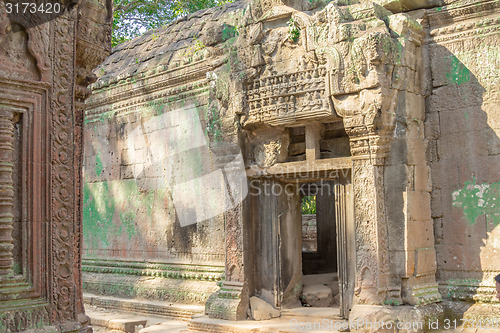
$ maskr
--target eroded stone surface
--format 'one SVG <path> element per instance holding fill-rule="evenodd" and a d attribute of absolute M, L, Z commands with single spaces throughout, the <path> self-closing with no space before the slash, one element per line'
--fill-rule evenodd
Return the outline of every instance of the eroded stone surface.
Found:
<path fill-rule="evenodd" d="M 0 287 L 2 298 L 0 305 L 0 332 L 16 332 L 33 329 L 42 332 L 89 332 L 89 322 L 84 313 L 81 285 L 81 204 L 83 141 L 83 104 L 90 92 L 87 86 L 96 80 L 91 71 L 109 55 L 111 34 L 109 8 L 104 1 L 82 1 L 72 3 L 71 7 L 50 21 L 34 26 L 22 18 L 9 17 L 3 1 L 0 7 Z"/>
<path fill-rule="evenodd" d="M 258 297 L 255 296 L 250 298 L 250 308 L 251 318 L 258 321 L 263 320 L 267 320 L 272 318 L 276 318 L 280 316 L 280 311 L 276 309 L 271 305 Z"/>
<path fill-rule="evenodd" d="M 327 307 L 333 305 L 333 294 L 332 289 L 327 286 L 323 285 L 309 285 L 304 287 L 302 291 L 302 295 L 303 301 L 311 306 L 320 307 Z"/>
<path fill-rule="evenodd" d="M 199 302 L 206 302 L 206 313 L 212 318 L 235 320 L 245 319 L 251 296 L 258 294 L 274 305 L 296 304 L 302 293 L 300 194 L 293 183 L 326 180 L 334 182 L 335 211 L 340 290 L 334 302 L 342 304 L 341 315 L 367 316 L 375 320 L 428 320 L 439 317 L 444 310 L 435 304 L 443 299 L 480 300 L 495 305 L 492 277 L 500 271 L 494 255 L 498 241 L 496 193 L 500 179 L 498 153 L 497 77 L 498 1 L 354 1 L 310 2 L 263 0 L 236 3 L 199 12 L 119 46 L 102 66 L 86 116 L 89 136 L 85 166 L 87 185 L 106 209 L 101 212 L 107 228 L 122 225 L 118 241 L 103 242 L 99 227 L 85 240 L 89 254 L 109 255 L 107 251 L 130 253 L 147 245 L 152 251 L 139 254 L 135 264 L 153 258 L 166 265 L 178 259 L 193 280 L 199 281 L 191 264 L 206 261 L 211 268 L 198 271 L 200 275 L 225 272 L 218 291 L 207 298 L 215 283 L 201 285 Z M 246 166 L 250 193 L 244 201 L 214 218 L 187 228 L 175 226 L 175 208 L 166 192 L 158 195 L 160 167 L 149 164 L 156 145 L 142 138 L 159 129 L 148 121 L 185 107 L 197 112 L 209 151 L 199 164 L 200 174 L 214 166 L 221 167 L 241 152 Z M 130 208 L 130 199 L 114 202 L 98 193 L 136 182 L 138 203 Z M 114 279 L 144 282 L 140 276 L 159 274 L 155 279 L 169 282 L 169 268 L 143 266 Z M 175 235 L 164 237 L 159 233 L 132 233 L 149 228 L 160 230 L 165 227 Z M 86 260 L 83 268 L 104 274 L 98 262 Z M 427 306 L 424 314 L 418 316 L 411 306 Z M 144 208 L 150 195 L 154 196 L 151 212 Z M 206 198 L 218 205 L 225 195 Z M 202 331 L 211 329 L 198 321 L 193 326 Z M 159 245 L 166 245 L 169 254 L 158 254 Z M 186 275 L 172 275 L 174 282 L 185 280 Z M 470 308 L 470 316 L 480 316 L 475 307 Z M 277 188 L 287 188 L 292 192 L 271 192 Z M 177 257 L 179 241 L 184 255 Z M 148 214 L 167 217 L 149 219 Z M 107 258 L 124 260 L 115 254 Z M 110 268 L 116 276 L 120 269 Z"/>

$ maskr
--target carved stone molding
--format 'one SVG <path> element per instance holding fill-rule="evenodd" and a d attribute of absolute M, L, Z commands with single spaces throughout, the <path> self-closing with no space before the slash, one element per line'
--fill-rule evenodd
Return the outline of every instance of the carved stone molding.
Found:
<path fill-rule="evenodd" d="M 305 119 L 311 119 L 324 118 L 332 115 L 330 107 L 326 99 L 322 98 L 325 94 L 325 82 L 324 78 L 326 73 L 325 67 L 314 68 L 311 63 L 312 68 L 294 73 L 265 77 L 250 81 L 247 94 L 249 107 L 249 118 L 246 122 L 247 125 L 254 123 L 263 122 L 272 125 L 281 125 L 292 124 Z"/>
<path fill-rule="evenodd" d="M 13 224 L 13 216 L 12 212 L 14 195 L 12 175 L 13 174 L 14 126 L 13 121 L 14 117 L 14 113 L 4 106 L 0 105 L 0 278 L 13 275 L 13 256 L 12 251 L 14 247 L 14 240 L 12 236 Z"/>
<path fill-rule="evenodd" d="M 219 289 L 216 293 L 212 294 L 205 304 L 205 311 L 209 316 L 211 318 L 236 321 L 234 320 L 242 320 L 246 319 L 248 306 L 248 291 L 244 283 L 233 281 L 223 281 Z"/>
<path fill-rule="evenodd" d="M 81 300 L 80 241 L 81 208 L 78 204 L 81 186 L 80 182 L 81 150 L 79 143 L 83 118 L 80 104 L 80 117 L 76 106 L 86 96 L 77 92 L 75 101 L 75 63 L 84 64 L 86 59 L 79 60 L 75 50 L 75 40 L 77 32 L 77 6 L 49 22 L 27 29 L 16 27 L 19 31 L 14 34 L 8 31 L 9 25 L 0 19 L 0 43 L 7 43 L 0 53 L 2 65 L 10 66 L 10 72 L 0 67 L 0 263 L 2 299 L 0 303 L 0 330 L 6 328 L 14 332 L 44 325 L 55 325 L 60 332 L 86 332 L 88 323 L 83 313 L 83 304 Z M 14 238 L 10 236 L 12 227 L 13 205 L 19 234 Z M 17 254 L 13 264 L 12 251 L 13 246 Z M 93 26 L 98 31 L 103 29 L 99 26 Z M 83 86 L 89 82 L 78 82 Z M 12 43 L 17 37 L 18 43 Z M 11 44 L 18 48 L 9 48 Z"/>

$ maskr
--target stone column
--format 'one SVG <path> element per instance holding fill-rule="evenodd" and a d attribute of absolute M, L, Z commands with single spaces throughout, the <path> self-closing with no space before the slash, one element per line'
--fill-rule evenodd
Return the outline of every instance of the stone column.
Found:
<path fill-rule="evenodd" d="M 13 201 L 14 193 L 12 176 L 13 172 L 14 129 L 13 120 L 14 115 L 12 111 L 0 105 L 0 276 L 5 277 L 13 274 L 13 255 L 12 251 L 14 247 L 14 241 L 12 235 L 13 225 Z"/>
<path fill-rule="evenodd" d="M 310 124 L 305 127 L 306 145 L 306 158 L 309 163 L 315 160 L 320 158 L 320 143 L 319 145 L 320 137 L 320 132 L 321 126 L 317 123 L 313 123 L 315 124 Z"/>
<path fill-rule="evenodd" d="M 325 54 L 328 60 L 327 90 L 331 97 L 336 113 L 343 118 L 344 126 L 349 137 L 353 164 L 352 172 L 356 234 L 356 281 L 353 306 L 349 319 L 353 321 L 360 319 L 372 322 L 383 321 L 386 314 L 390 313 L 389 320 L 405 321 L 412 312 L 412 306 L 429 304 L 440 300 L 435 279 L 435 255 L 429 206 L 430 200 L 425 152 L 425 143 L 422 124 L 425 118 L 424 99 L 420 78 L 423 71 L 421 48 L 423 29 L 418 23 L 405 14 L 391 14 L 386 11 L 386 24 L 380 32 L 361 34 L 355 38 L 348 49 L 343 42 L 330 46 Z M 373 16 L 378 17 L 381 9 L 375 6 Z M 427 307 L 432 315 L 438 314 L 433 307 Z M 425 316 L 423 308 L 419 315 L 422 320 Z M 386 305 L 408 305 L 390 308 Z"/>
<path fill-rule="evenodd" d="M 247 318 L 248 300 L 248 275 L 244 264 L 245 236 L 246 228 L 244 227 L 245 223 L 244 211 L 248 209 L 244 206 L 249 204 L 248 200 L 244 200 L 246 194 L 243 190 L 246 180 L 245 174 L 241 174 L 242 170 L 239 166 L 232 168 L 228 167 L 227 160 L 238 161 L 240 152 L 240 146 L 234 143 L 227 142 L 217 147 L 215 146 L 211 147 L 212 151 L 216 157 L 216 167 L 224 170 L 225 176 L 223 186 L 226 186 L 234 206 L 223 213 L 225 234 L 225 275 L 223 280 L 219 284 L 220 290 L 210 296 L 205 305 L 206 313 L 212 318 L 230 320 L 243 320 Z M 221 206 L 225 203 L 223 198 L 219 198 Z M 242 175 L 245 179 L 241 179 Z"/>
<path fill-rule="evenodd" d="M 356 275 L 354 304 L 371 304 L 376 305 L 390 302 L 401 303 L 400 286 L 390 287 L 388 230 L 386 212 L 384 176 L 386 156 L 389 149 L 387 145 L 382 144 L 384 135 L 370 132 L 366 127 L 347 128 L 347 132 L 351 135 L 351 150 L 353 154 L 353 169 L 352 174 L 354 198 L 354 203 L 356 250 Z"/>

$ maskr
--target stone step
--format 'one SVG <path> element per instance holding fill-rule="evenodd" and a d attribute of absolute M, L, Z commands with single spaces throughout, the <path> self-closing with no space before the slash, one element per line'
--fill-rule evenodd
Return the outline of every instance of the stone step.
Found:
<path fill-rule="evenodd" d="M 217 319 L 212 319 L 207 316 L 194 317 L 188 324 L 189 333 L 280 333 L 307 333 L 311 332 L 320 333 L 338 333 L 341 331 L 334 328 L 336 327 L 341 328 L 343 320 L 326 318 L 333 316 L 332 311 L 324 311 L 323 307 L 323 313 L 320 318 L 312 317 L 306 317 L 312 311 L 307 311 L 304 317 L 282 317 L 268 320 L 258 321 L 249 320 L 237 321 L 229 321 Z M 320 324 L 322 319 L 323 326 L 314 327 L 316 321 L 318 326 Z"/>
<path fill-rule="evenodd" d="M 338 281 L 338 274 L 336 273 L 327 273 L 323 274 L 317 274 L 303 275 L 302 281 L 304 286 L 313 285 L 318 285 L 322 284 L 325 285 L 329 285 L 334 281 Z"/>
<path fill-rule="evenodd" d="M 159 323 L 155 325 L 152 325 L 148 327 L 142 329 L 137 333 L 187 333 L 187 323 L 185 322 L 173 321 L 167 322 Z"/>
<path fill-rule="evenodd" d="M 313 307 L 328 307 L 332 305 L 334 301 L 332 293 L 332 289 L 324 285 L 309 285 L 303 287 L 302 294 L 302 300 Z"/>
<path fill-rule="evenodd" d="M 147 320 L 148 319 L 131 315 L 112 313 L 100 312 L 89 310 L 87 310 L 86 313 L 89 317 L 92 326 L 98 326 L 106 328 L 110 330 L 114 330 L 122 332 L 131 333 L 135 333 L 137 328 L 141 329 L 147 325 Z"/>
<path fill-rule="evenodd" d="M 93 306 L 110 310 L 138 313 L 148 315 L 154 315 L 186 321 L 191 319 L 195 314 L 204 314 L 204 306 L 184 304 L 177 304 L 168 302 L 154 301 L 148 300 L 128 299 L 84 293 L 84 303 Z"/>
<path fill-rule="evenodd" d="M 281 310 L 281 318 L 284 319 L 291 320 L 293 319 L 299 322 L 320 322 L 324 320 L 336 322 L 337 321 L 345 321 L 340 315 L 340 308 L 336 307 L 301 307 L 299 308 L 287 309 Z"/>

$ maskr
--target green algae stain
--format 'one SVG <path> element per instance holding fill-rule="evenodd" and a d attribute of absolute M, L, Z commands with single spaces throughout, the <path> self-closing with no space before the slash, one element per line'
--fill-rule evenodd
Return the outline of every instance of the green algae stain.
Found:
<path fill-rule="evenodd" d="M 445 74 L 449 82 L 453 84 L 460 85 L 467 82 L 471 80 L 471 74 L 469 70 L 455 55 L 447 57 L 451 62 L 450 67 Z"/>
<path fill-rule="evenodd" d="M 103 164 L 101 159 L 101 155 L 99 152 L 96 156 L 96 166 L 95 171 L 97 176 L 99 177 L 101 174 L 104 168 L 103 169 Z"/>
<path fill-rule="evenodd" d="M 476 219 L 480 216 L 484 214 L 495 226 L 500 224 L 500 182 L 491 184 L 476 184 L 476 178 L 474 178 L 470 181 L 466 181 L 463 188 L 454 192 L 453 195 L 453 206 L 462 208 L 464 215 L 470 224 L 476 223 Z"/>
<path fill-rule="evenodd" d="M 141 191 L 138 186 L 136 180 L 131 179 L 129 180 L 123 180 L 107 182 L 87 183 L 84 187 L 83 222 L 83 227 L 84 239 L 87 245 L 96 248 L 100 246 L 107 247 L 111 245 L 111 240 L 118 238 L 124 235 L 130 240 L 138 234 L 136 223 L 141 218 L 150 218 L 153 213 L 154 198 L 157 191 Z"/>
<path fill-rule="evenodd" d="M 13 266 L 13 270 L 15 274 L 22 274 L 22 270 L 20 264 L 18 262 L 14 262 Z"/>
<path fill-rule="evenodd" d="M 113 217 L 115 210 L 115 204 L 112 198 L 108 183 L 106 182 L 100 182 L 102 183 L 85 184 L 84 188 L 83 209 L 83 227 L 84 239 L 87 244 L 91 244 L 95 248 L 100 243 L 104 246 L 109 246 L 109 241 L 108 236 L 116 234 L 113 223 Z"/>
<path fill-rule="evenodd" d="M 135 215 L 134 212 L 130 210 L 119 215 L 122 222 L 122 226 L 124 226 L 129 240 L 136 234 L 135 226 L 134 221 L 136 217 L 136 213 Z"/>

